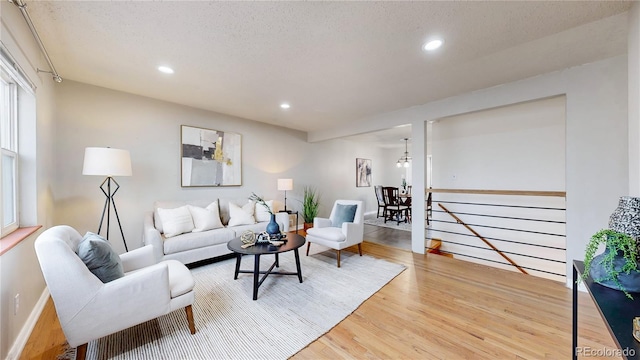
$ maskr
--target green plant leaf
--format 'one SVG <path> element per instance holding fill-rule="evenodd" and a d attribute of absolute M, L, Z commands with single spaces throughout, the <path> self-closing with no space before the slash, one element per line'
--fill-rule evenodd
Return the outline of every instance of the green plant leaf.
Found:
<path fill-rule="evenodd" d="M 302 216 L 305 223 L 312 223 L 314 218 L 318 215 L 320 203 L 319 202 L 319 196 L 316 189 L 306 185 L 303 189 L 302 212 Z"/>
<path fill-rule="evenodd" d="M 628 298 L 633 299 L 633 297 L 628 293 L 619 280 L 619 275 L 624 272 L 628 274 L 632 271 L 638 271 L 638 267 L 637 263 L 638 257 L 638 250 L 636 241 L 629 235 L 609 229 L 602 229 L 594 234 L 587 245 L 585 253 L 584 266 L 584 272 L 578 280 L 578 282 L 586 279 L 590 275 L 590 271 L 595 254 L 600 244 L 605 244 L 607 250 L 600 264 L 607 273 L 606 277 L 593 280 L 597 282 L 607 280 L 614 282 L 618 287 Z M 616 255 L 621 252 L 625 262 L 621 270 L 616 269 L 613 262 Z"/>

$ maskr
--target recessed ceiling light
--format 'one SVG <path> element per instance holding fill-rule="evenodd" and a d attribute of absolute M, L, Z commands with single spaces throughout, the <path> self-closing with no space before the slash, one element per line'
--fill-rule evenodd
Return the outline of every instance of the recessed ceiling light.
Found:
<path fill-rule="evenodd" d="M 430 41 L 429 41 L 424 44 L 423 49 L 426 51 L 432 51 L 437 49 L 442 46 L 442 45 L 444 41 L 440 39 L 435 39 Z"/>
<path fill-rule="evenodd" d="M 159 66 L 158 69 L 160 72 L 168 74 L 173 74 L 174 72 L 175 71 L 171 68 L 166 66 Z"/>
<path fill-rule="evenodd" d="M 290 108 L 290 104 L 286 103 L 282 103 L 281 105 L 280 103 L 280 107 L 283 109 L 288 109 Z"/>

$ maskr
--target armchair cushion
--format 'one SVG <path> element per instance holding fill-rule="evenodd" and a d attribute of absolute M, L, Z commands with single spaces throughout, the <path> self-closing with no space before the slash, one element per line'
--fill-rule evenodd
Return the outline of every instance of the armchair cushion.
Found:
<path fill-rule="evenodd" d="M 307 235 L 308 235 L 330 241 L 337 242 L 342 242 L 346 240 L 346 237 L 344 233 L 341 228 L 334 227 L 316 228 L 308 228 Z"/>
<path fill-rule="evenodd" d="M 341 228 L 344 222 L 353 222 L 357 208 L 357 205 L 336 204 L 334 216 L 332 218 L 332 226 L 334 227 Z"/>
<path fill-rule="evenodd" d="M 100 236 L 91 232 L 87 232 L 83 239 L 78 246 L 78 255 L 82 260 L 90 271 L 104 283 L 109 282 L 125 276 L 122 263 L 120 258 L 112 248 L 109 242 Z"/>

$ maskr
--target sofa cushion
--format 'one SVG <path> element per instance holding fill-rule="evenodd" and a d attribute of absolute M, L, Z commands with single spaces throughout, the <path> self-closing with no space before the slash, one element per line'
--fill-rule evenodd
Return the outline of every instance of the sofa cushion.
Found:
<path fill-rule="evenodd" d="M 217 200 L 206 207 L 207 208 L 203 208 L 191 205 L 187 205 L 188 208 L 193 220 L 194 226 L 192 232 L 198 232 L 220 228 L 224 227 L 223 226 L 220 219 L 218 205 Z"/>
<path fill-rule="evenodd" d="M 355 214 L 357 209 L 357 205 L 336 204 L 335 208 L 335 212 L 332 221 L 332 226 L 335 227 L 341 228 L 344 222 L 354 222 Z"/>
<path fill-rule="evenodd" d="M 189 210 L 187 205 L 173 209 L 157 208 L 161 220 L 164 234 L 167 237 L 172 237 L 183 233 L 190 232 L 194 229 L 194 224 Z"/>
<path fill-rule="evenodd" d="M 265 202 L 269 209 L 268 211 L 263 205 L 259 203 L 255 203 L 255 220 L 258 222 L 269 222 L 270 220 L 271 215 L 270 211 L 275 214 L 274 207 L 274 200 L 265 201 Z"/>
<path fill-rule="evenodd" d="M 187 233 L 169 238 L 165 238 L 163 248 L 165 255 L 177 253 L 190 250 L 202 248 L 219 244 L 223 244 L 236 237 L 236 236 L 234 231 L 226 228 L 220 228 L 218 229 L 193 233 Z"/>
<path fill-rule="evenodd" d="M 78 246 L 78 255 L 82 260 L 90 271 L 104 283 L 115 280 L 124 276 L 123 266 L 120 258 L 115 252 L 108 241 L 99 235 L 88 231 Z"/>
<path fill-rule="evenodd" d="M 158 208 L 168 209 L 172 209 L 187 205 L 187 203 L 181 201 L 179 202 L 175 201 L 171 202 L 165 201 L 160 202 L 155 202 L 154 207 L 154 227 L 161 233 L 165 233 L 163 228 L 161 219 L 159 215 Z"/>
<path fill-rule="evenodd" d="M 154 202 L 154 211 L 153 215 L 154 221 L 154 227 L 161 233 L 165 232 L 164 231 L 161 220 L 158 213 L 158 208 L 168 209 L 172 209 L 180 207 L 187 205 L 192 205 L 204 208 L 216 199 L 210 199 L 208 200 L 202 200 L 180 201 L 158 201 Z"/>
<path fill-rule="evenodd" d="M 229 206 L 230 203 L 239 204 L 245 204 L 249 200 L 246 196 L 241 198 L 219 198 L 218 200 L 220 215 L 223 225 L 227 225 L 230 219 Z"/>
<path fill-rule="evenodd" d="M 233 203 L 229 203 L 229 210 L 230 218 L 228 224 L 229 228 L 230 227 L 241 225 L 255 224 L 256 223 L 254 215 L 255 209 L 255 203 L 250 201 L 241 207 Z"/>

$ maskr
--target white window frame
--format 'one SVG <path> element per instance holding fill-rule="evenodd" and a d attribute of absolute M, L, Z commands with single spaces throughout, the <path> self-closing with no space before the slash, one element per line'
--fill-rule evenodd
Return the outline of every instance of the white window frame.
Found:
<path fill-rule="evenodd" d="M 18 92 L 17 85 L 10 75 L 4 69 L 0 69 L 1 73 L 0 79 L 3 87 L 8 91 L 3 92 L 2 105 L 1 111 L 7 111 L 1 118 L 1 132 L 0 149 L 1 153 L 0 160 L 0 201 L 3 205 L 0 209 L 0 236 L 3 237 L 16 230 L 19 226 L 19 203 L 18 199 L 19 193 L 19 166 L 18 143 Z M 13 158 L 12 178 L 9 182 L 5 182 L 3 170 L 5 169 L 5 157 Z M 9 207 L 10 215 L 5 210 L 5 191 L 10 191 L 12 202 Z M 5 224 L 6 218 L 10 218 L 13 220 Z M 7 185 L 12 188 L 6 189 Z"/>
<path fill-rule="evenodd" d="M 21 194 L 22 189 L 21 184 L 21 159 L 19 139 L 19 132 L 23 125 L 21 121 L 23 116 L 35 116 L 35 102 L 32 109 L 28 109 L 34 114 L 23 112 L 22 101 L 28 101 L 31 96 L 35 101 L 35 84 L 26 76 L 24 71 L 7 49 L 4 43 L 0 40 L 0 77 L 2 82 L 10 84 L 11 91 L 11 108 L 10 115 L 11 123 L 9 127 L 12 137 L 3 139 L 0 134 L 0 205 L 0 237 L 4 237 L 17 229 L 21 226 L 21 202 L 23 194 Z M 3 176 L 2 172 L 3 166 L 2 160 L 5 155 L 9 156 L 14 159 L 14 163 L 12 184 L 12 192 L 13 204 L 12 208 L 14 221 L 9 224 L 4 225 L 7 214 L 4 214 L 3 189 Z M 34 120 L 30 118 L 25 118 L 24 120 L 28 122 Z M 0 132 L 4 133 L 6 129 L 2 129 Z M 5 102 L 1 98 L 0 102 Z"/>

